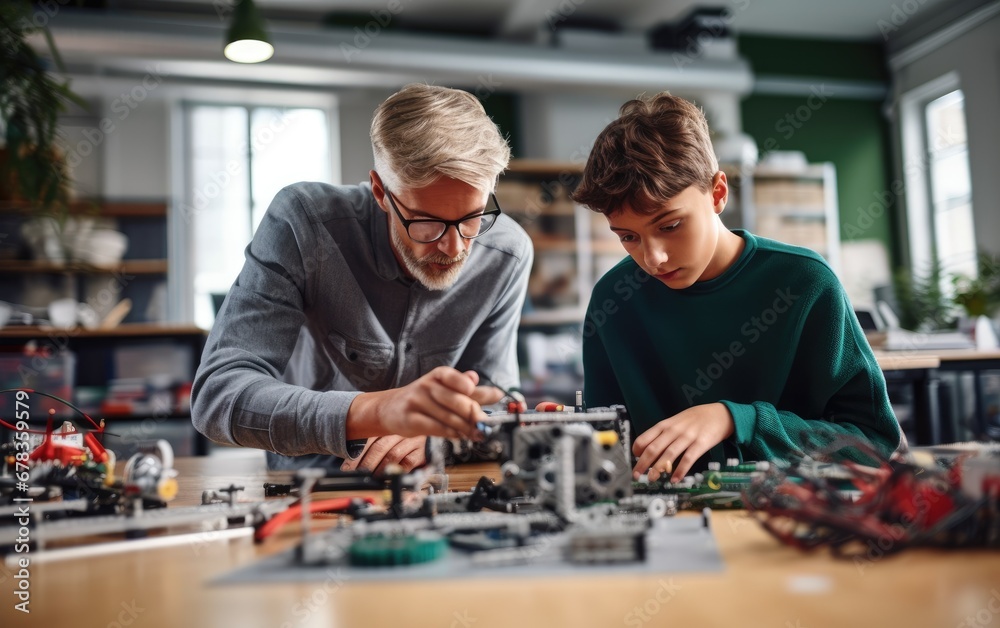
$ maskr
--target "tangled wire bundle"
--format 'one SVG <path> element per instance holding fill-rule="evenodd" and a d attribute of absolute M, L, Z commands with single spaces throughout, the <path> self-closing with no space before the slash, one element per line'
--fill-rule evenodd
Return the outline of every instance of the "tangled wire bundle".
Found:
<path fill-rule="evenodd" d="M 784 543 L 806 550 L 828 546 L 834 555 L 848 558 L 860 556 L 875 545 L 887 555 L 912 546 L 963 547 L 1000 547 L 1000 459 L 966 454 L 953 459 L 950 465 L 927 468 L 909 460 L 892 460 L 870 467 L 843 460 L 843 448 L 849 447 L 876 461 L 881 458 L 869 445 L 853 439 L 840 439 L 785 469 L 773 465 L 765 475 L 751 484 L 744 494 L 744 504 L 766 530 Z"/>

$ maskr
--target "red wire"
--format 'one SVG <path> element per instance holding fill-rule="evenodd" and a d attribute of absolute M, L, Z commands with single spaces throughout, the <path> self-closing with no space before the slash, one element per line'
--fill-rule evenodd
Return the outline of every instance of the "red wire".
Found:
<path fill-rule="evenodd" d="M 300 516 L 302 507 L 300 502 L 279 513 L 258 528 L 255 533 L 255 542 L 260 542 L 277 531 L 290 521 Z M 310 502 L 310 513 L 325 512 L 334 512 L 346 510 L 355 499 L 359 499 L 373 505 L 376 501 L 371 496 L 362 498 L 336 498 Z"/>

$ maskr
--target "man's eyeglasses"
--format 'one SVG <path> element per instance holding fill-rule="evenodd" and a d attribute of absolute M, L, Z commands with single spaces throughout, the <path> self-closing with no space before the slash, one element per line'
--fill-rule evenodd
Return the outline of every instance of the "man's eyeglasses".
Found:
<path fill-rule="evenodd" d="M 432 243 L 443 237 L 449 227 L 454 226 L 463 239 L 473 239 L 487 232 L 495 223 L 498 217 L 502 213 L 494 194 L 490 192 L 489 199 L 492 203 L 493 209 L 488 208 L 484 211 L 471 214 L 457 220 L 425 219 L 417 219 L 409 220 L 403 217 L 395 203 L 392 193 L 386 189 L 386 194 L 392 207 L 410 238 L 419 243 Z"/>

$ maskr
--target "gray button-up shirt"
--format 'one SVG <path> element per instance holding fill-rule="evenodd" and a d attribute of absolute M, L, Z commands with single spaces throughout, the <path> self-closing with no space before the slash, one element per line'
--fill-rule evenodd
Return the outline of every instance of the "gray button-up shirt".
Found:
<path fill-rule="evenodd" d="M 440 365 L 476 370 L 504 388 L 518 385 L 516 334 L 533 256 L 531 240 L 513 220 L 503 214 L 489 232 L 476 239 L 456 282 L 444 291 L 431 291 L 405 276 L 391 249 L 386 215 L 376 204 L 370 186 L 333 186 L 317 183 L 298 183 L 285 188 L 274 199 L 245 253 L 245 265 L 229 293 L 208 338 L 192 391 L 192 417 L 197 430 L 216 442 L 263 449 L 288 456 L 318 454 L 346 457 L 358 454 L 364 441 L 346 442 L 345 415 L 357 394 L 404 386 Z M 269 457 L 272 468 L 298 466 L 303 463 Z"/>

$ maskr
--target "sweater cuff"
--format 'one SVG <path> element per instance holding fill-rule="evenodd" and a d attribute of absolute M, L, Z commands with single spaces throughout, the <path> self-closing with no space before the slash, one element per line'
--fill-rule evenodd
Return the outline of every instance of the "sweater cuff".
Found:
<path fill-rule="evenodd" d="M 732 416 L 734 423 L 734 432 L 735 440 L 738 445 L 749 445 L 753 438 L 756 426 L 757 418 L 756 408 L 752 405 L 748 404 L 743 404 L 722 400 L 721 402 L 729 411 Z"/>

